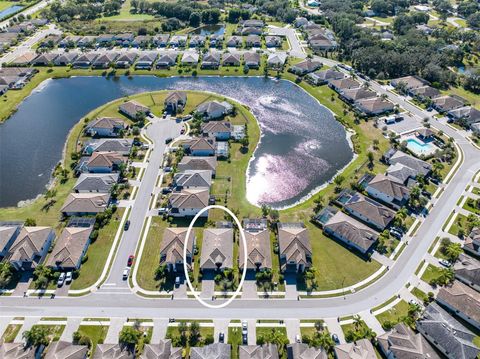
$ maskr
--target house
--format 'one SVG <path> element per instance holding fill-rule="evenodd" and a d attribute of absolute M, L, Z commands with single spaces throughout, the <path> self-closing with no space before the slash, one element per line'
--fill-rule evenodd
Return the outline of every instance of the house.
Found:
<path fill-rule="evenodd" d="M 153 64 L 157 58 L 158 54 L 159 53 L 151 51 L 149 52 L 141 52 L 136 63 L 135 64 L 135 69 L 145 70 L 149 70 L 152 68 Z"/>
<path fill-rule="evenodd" d="M 199 54 L 195 52 L 191 51 L 188 51 L 184 52 L 181 59 L 181 63 L 185 65 L 191 66 L 195 66 L 198 64 L 199 60 Z"/>
<path fill-rule="evenodd" d="M 188 171 L 175 173 L 173 178 L 172 187 L 177 191 L 181 191 L 182 189 L 201 188 L 210 188 L 212 181 L 212 172 L 209 170 L 186 170 Z"/>
<path fill-rule="evenodd" d="M 54 60 L 60 55 L 56 53 L 43 53 L 36 57 L 31 63 L 32 65 L 37 66 L 48 66 L 54 63 Z"/>
<path fill-rule="evenodd" d="M 66 271 L 69 270 L 76 270 L 80 268 L 83 259 L 90 243 L 90 235 L 94 227 L 90 226 L 88 227 L 66 227 L 62 232 L 60 236 L 56 241 L 52 252 L 46 261 L 46 265 L 56 270 Z"/>
<path fill-rule="evenodd" d="M 201 255 L 200 262 L 200 268 L 202 271 L 209 270 L 223 270 L 229 268 L 233 268 L 233 228 L 209 228 L 204 229 Z"/>
<path fill-rule="evenodd" d="M 287 59 L 287 55 L 283 53 L 273 53 L 268 56 L 267 61 L 267 67 L 274 68 L 278 68 L 276 69 L 282 68 L 285 64 Z"/>
<path fill-rule="evenodd" d="M 480 122 L 480 111 L 473 107 L 469 106 L 466 106 L 455 109 L 449 111 L 448 114 L 449 119 L 463 123 L 465 123 L 467 126 L 470 125 Z"/>
<path fill-rule="evenodd" d="M 414 332 L 410 327 L 403 323 L 398 323 L 393 329 L 377 337 L 378 345 L 384 356 L 391 359 L 412 358 L 418 358 L 441 359 L 440 355 L 435 350 L 422 335 Z"/>
<path fill-rule="evenodd" d="M 97 344 L 95 352 L 92 359 L 135 359 L 135 349 L 131 347 L 118 344 Z"/>
<path fill-rule="evenodd" d="M 134 51 L 130 51 L 123 53 L 116 59 L 115 63 L 115 67 L 118 68 L 128 68 L 133 65 L 133 64 L 138 56 L 138 53 Z"/>
<path fill-rule="evenodd" d="M 224 37 L 223 35 L 219 34 L 211 34 L 209 40 L 210 48 L 217 47 L 221 47 L 223 43 Z"/>
<path fill-rule="evenodd" d="M 209 204 L 209 188 L 199 188 L 197 189 L 184 189 L 179 192 L 174 192 L 170 195 L 169 200 L 169 214 L 174 217 L 192 217 L 196 215 L 201 210 Z M 202 213 L 201 217 L 208 217 L 208 210 Z"/>
<path fill-rule="evenodd" d="M 243 42 L 243 38 L 240 36 L 231 36 L 227 41 L 226 43 L 227 47 L 241 47 Z"/>
<path fill-rule="evenodd" d="M 157 69 L 162 68 L 170 68 L 171 66 L 175 66 L 175 65 L 177 61 L 177 54 L 173 53 L 164 53 L 166 54 L 161 54 L 159 58 L 156 63 L 156 67 Z"/>
<path fill-rule="evenodd" d="M 231 359 L 231 345 L 222 343 L 215 343 L 213 344 L 209 344 L 202 347 L 190 347 L 190 359 L 213 359 L 211 358 L 220 359 Z"/>
<path fill-rule="evenodd" d="M 318 33 L 308 38 L 308 42 L 313 51 L 319 53 L 317 52 L 331 51 L 336 49 L 337 47 L 337 42 L 328 36 L 322 33 Z"/>
<path fill-rule="evenodd" d="M 210 137 L 214 138 L 219 141 L 226 141 L 231 138 L 232 130 L 232 124 L 228 121 L 210 121 L 201 125 L 201 130 L 204 137 Z"/>
<path fill-rule="evenodd" d="M 480 260 L 474 258 L 465 254 L 461 254 L 458 259 L 454 264 L 455 278 L 474 289 L 480 292 Z M 1 232 L 0 237 L 1 239 Z"/>
<path fill-rule="evenodd" d="M 119 106 L 119 112 L 123 114 L 133 120 L 137 120 L 139 115 L 140 116 L 146 116 L 151 113 L 149 108 L 134 100 L 131 100 L 124 103 Z"/>
<path fill-rule="evenodd" d="M 458 321 L 451 316 L 436 303 L 430 303 L 424 311 L 423 317 L 416 322 L 417 329 L 430 343 L 433 346 L 447 357 L 457 359 L 463 359 L 476 358 L 480 353 L 480 349 L 473 344 L 474 334 Z"/>
<path fill-rule="evenodd" d="M 246 46 L 249 47 L 261 47 L 262 41 L 260 36 L 251 34 L 253 35 L 248 35 L 246 38 Z"/>
<path fill-rule="evenodd" d="M 348 246 L 353 247 L 363 254 L 367 253 L 372 250 L 377 242 L 379 234 L 369 227 L 342 212 L 338 211 L 326 222 L 323 228 L 325 233 L 343 242 Z"/>
<path fill-rule="evenodd" d="M 375 98 L 377 95 L 377 93 L 368 89 L 369 88 L 359 87 L 361 88 L 347 89 L 346 89 L 340 92 L 340 97 L 345 101 L 349 103 L 353 103 L 360 100 L 367 99 Z"/>
<path fill-rule="evenodd" d="M 105 52 L 100 55 L 93 61 L 92 66 L 94 68 L 106 69 L 110 67 L 110 66 L 114 64 L 115 60 L 119 55 L 117 52 Z"/>
<path fill-rule="evenodd" d="M 170 92 L 165 99 L 164 103 L 165 109 L 168 112 L 173 113 L 177 113 L 182 112 L 186 105 L 187 99 L 187 93 L 182 91 L 173 91 L 175 92 Z"/>
<path fill-rule="evenodd" d="M 185 47 L 188 38 L 187 35 L 173 35 L 170 39 L 169 45 L 171 46 L 169 47 Z"/>
<path fill-rule="evenodd" d="M 354 358 L 371 359 L 377 359 L 376 352 L 370 340 L 366 339 L 361 339 L 354 342 L 336 345 L 334 349 L 335 357 L 337 359 L 350 359 Z"/>
<path fill-rule="evenodd" d="M 339 80 L 344 78 L 345 76 L 343 73 L 332 69 L 328 69 L 328 70 L 317 71 L 317 72 L 307 74 L 306 79 L 309 82 L 317 86 L 325 84 L 332 80 Z"/>
<path fill-rule="evenodd" d="M 277 346 L 274 344 L 268 343 L 261 345 L 240 345 L 238 349 L 239 355 L 239 359 L 279 359 L 279 356 Z"/>
<path fill-rule="evenodd" d="M 9 250 L 12 245 L 18 236 L 22 227 L 21 222 L 15 223 L 4 222 L 0 222 L 0 257 L 4 257 L 7 256 Z"/>
<path fill-rule="evenodd" d="M 256 52 L 245 52 L 243 56 L 244 56 L 244 63 L 247 68 L 249 68 L 258 69 L 260 66 L 260 54 Z"/>
<path fill-rule="evenodd" d="M 356 109 L 364 114 L 368 116 L 373 116 L 387 113 L 393 111 L 395 107 L 393 103 L 380 97 L 375 97 L 373 98 L 368 98 L 359 100 L 354 103 Z"/>
<path fill-rule="evenodd" d="M 405 77 L 398 78 L 390 81 L 391 86 L 395 87 L 395 88 L 408 91 L 413 89 L 422 87 L 430 85 L 429 84 L 429 82 L 417 76 L 407 76 Z"/>
<path fill-rule="evenodd" d="M 131 43 L 131 46 L 137 48 L 141 47 L 143 48 L 148 47 L 151 41 L 151 36 L 147 35 L 139 35 L 134 38 Z"/>
<path fill-rule="evenodd" d="M 119 177 L 119 173 L 101 173 L 97 174 L 89 173 L 82 173 L 77 180 L 73 190 L 76 193 L 110 193 L 114 185 L 117 184 Z"/>
<path fill-rule="evenodd" d="M 131 33 L 121 33 L 123 34 L 118 34 L 114 35 L 113 39 L 116 45 L 119 46 L 125 47 L 129 47 L 134 40 L 135 39 L 135 35 Z"/>
<path fill-rule="evenodd" d="M 245 20 L 240 24 L 244 27 L 250 27 L 263 28 L 265 25 L 264 21 L 259 19 L 247 19 L 249 20 Z"/>
<path fill-rule="evenodd" d="M 278 232 L 279 250 L 281 272 L 302 272 L 309 268 L 312 264 L 312 248 L 310 242 L 308 231 L 305 227 L 303 223 L 277 223 Z"/>
<path fill-rule="evenodd" d="M 183 265 L 184 261 L 183 251 L 184 253 L 184 246 L 187 245 L 187 255 L 186 256 L 188 266 L 192 265 L 193 254 L 196 240 L 194 231 L 192 231 L 187 244 L 186 243 L 186 236 L 188 228 L 174 227 L 176 228 L 167 228 L 164 230 L 162 242 L 160 249 L 160 265 L 166 265 L 168 271 L 183 272 L 184 269 Z"/>
<path fill-rule="evenodd" d="M 79 345 L 73 344 L 69 342 L 59 340 L 61 341 L 53 341 L 48 347 L 48 349 L 44 359 L 86 359 L 89 349 L 87 345 Z"/>
<path fill-rule="evenodd" d="M 141 354 L 140 359 L 182 359 L 182 352 L 183 348 L 179 347 L 173 347 L 170 339 L 160 340 L 158 344 L 145 344 L 142 355 Z"/>
<path fill-rule="evenodd" d="M 204 55 L 202 60 L 201 67 L 203 69 L 216 69 L 220 66 L 221 54 L 220 52 L 209 52 L 205 54 Z"/>
<path fill-rule="evenodd" d="M 451 285 L 440 288 L 437 296 L 436 301 L 451 313 L 459 317 L 473 326 L 478 329 L 480 329 L 480 293 L 460 281 L 454 281 Z"/>
<path fill-rule="evenodd" d="M 480 228 L 478 227 L 474 227 L 467 238 L 465 239 L 463 248 L 465 252 L 467 252 L 472 255 L 476 256 L 480 256 Z"/>
<path fill-rule="evenodd" d="M 217 164 L 217 161 L 215 157 L 202 157 L 184 156 L 177 166 L 177 170 L 180 172 L 184 172 L 190 170 L 207 170 L 211 171 L 213 177 L 215 177 L 215 173 Z"/>
<path fill-rule="evenodd" d="M 5 359 L 37 359 L 42 355 L 41 350 L 37 350 L 37 348 L 33 346 L 28 346 L 24 343 L 0 343 L 0 358 Z"/>
<path fill-rule="evenodd" d="M 158 34 L 153 37 L 153 44 L 158 47 L 165 47 L 169 44 L 168 43 L 170 36 L 169 34 Z"/>
<path fill-rule="evenodd" d="M 390 204 L 397 206 L 401 206 L 407 202 L 410 196 L 410 192 L 408 188 L 402 183 L 392 177 L 388 177 L 382 174 L 377 174 L 367 185 L 365 189 L 370 196 L 381 201 L 385 203 Z"/>
<path fill-rule="evenodd" d="M 195 47 L 203 47 L 205 43 L 206 39 L 207 38 L 203 35 L 194 35 L 190 37 L 189 46 L 190 48 Z"/>
<path fill-rule="evenodd" d="M 81 55 L 77 52 L 64 52 L 64 53 L 55 58 L 53 62 L 55 66 L 67 66 L 73 63 L 76 58 Z"/>
<path fill-rule="evenodd" d="M 441 96 L 434 99 L 433 100 L 432 107 L 436 110 L 442 113 L 447 113 L 451 111 L 465 106 L 465 102 L 461 99 L 457 97 L 450 96 L 446 95 L 448 96 Z"/>
<path fill-rule="evenodd" d="M 87 52 L 89 53 L 84 53 L 79 56 L 73 61 L 72 66 L 74 68 L 87 68 L 91 67 L 95 59 L 97 58 L 98 54 L 93 52 Z"/>
<path fill-rule="evenodd" d="M 98 213 L 104 212 L 107 209 L 110 202 L 110 193 L 70 193 L 65 201 L 64 205 L 62 206 L 61 211 L 64 216 L 72 216 L 95 215 Z"/>
<path fill-rule="evenodd" d="M 417 171 L 400 163 L 397 163 L 393 165 L 390 165 L 387 169 L 385 173 L 388 177 L 395 179 L 404 184 L 407 184 L 410 179 L 414 179 L 413 180 L 417 177 L 418 173 Z"/>
<path fill-rule="evenodd" d="M 58 47 L 63 48 L 67 48 L 65 47 L 71 48 L 75 47 L 77 43 L 82 37 L 80 36 L 67 36 L 58 43 Z"/>
<path fill-rule="evenodd" d="M 37 56 L 38 55 L 34 52 L 25 52 L 17 57 L 12 61 L 9 63 L 11 64 L 19 66 L 26 66 L 30 64 Z"/>
<path fill-rule="evenodd" d="M 287 359 L 328 359 L 328 353 L 321 347 L 317 348 L 313 347 L 309 347 L 306 343 L 299 343 L 295 342 L 297 343 L 287 344 Z"/>
<path fill-rule="evenodd" d="M 83 148 L 82 154 L 87 156 L 91 155 L 95 152 L 115 152 L 124 156 L 129 156 L 133 143 L 133 139 L 114 139 L 106 138 L 104 139 L 95 139 L 87 142 Z"/>
<path fill-rule="evenodd" d="M 432 165 L 429 163 L 420 159 L 414 157 L 401 151 L 397 150 L 390 155 L 387 160 L 389 164 L 401 164 L 414 170 L 418 174 L 416 175 L 421 175 L 425 177 L 429 175 L 432 169 Z"/>
<path fill-rule="evenodd" d="M 350 214 L 360 220 L 372 226 L 376 229 L 382 231 L 391 223 L 395 216 L 396 212 L 385 206 L 357 192 L 352 196 L 348 200 L 344 205 L 344 209 Z"/>
<path fill-rule="evenodd" d="M 304 17 L 297 17 L 294 23 L 295 27 L 300 28 L 308 24 L 308 19 Z"/>
<path fill-rule="evenodd" d="M 340 92 L 348 89 L 352 89 L 359 88 L 361 87 L 360 83 L 350 78 L 340 78 L 342 79 L 333 80 L 329 80 L 328 82 L 328 86 L 337 92 Z"/>
<path fill-rule="evenodd" d="M 239 259 L 239 267 L 243 270 L 246 261 L 246 265 L 247 270 L 251 270 L 255 271 L 268 269 L 272 269 L 272 258 L 270 244 L 270 236 L 266 221 L 262 219 L 251 220 L 244 220 L 244 231 L 247 248 L 247 257 L 245 261 L 243 240 L 240 240 Z"/>
<path fill-rule="evenodd" d="M 80 159 L 79 163 L 76 168 L 77 173 L 85 172 L 96 173 L 106 173 L 119 172 L 122 166 L 127 163 L 127 158 L 120 154 L 113 152 L 94 152 L 91 156 L 83 157 Z"/>
<path fill-rule="evenodd" d="M 215 156 L 216 142 L 214 138 L 199 137 L 201 138 L 193 138 L 193 139 L 183 143 L 183 147 L 186 151 L 188 153 L 193 156 Z"/>
<path fill-rule="evenodd" d="M 114 35 L 110 34 L 103 34 L 99 36 L 98 36 L 96 40 L 96 43 L 100 46 L 111 46 L 114 41 Z"/>
<path fill-rule="evenodd" d="M 265 43 L 267 48 L 277 47 L 281 47 L 283 42 L 283 38 L 280 36 L 265 36 Z"/>
<path fill-rule="evenodd" d="M 108 117 L 101 117 L 93 120 L 88 123 L 85 129 L 85 132 L 87 135 L 101 137 L 118 137 L 126 128 L 126 124 L 124 120 L 118 118 Z"/>
<path fill-rule="evenodd" d="M 204 118 L 204 120 L 210 120 L 222 118 L 228 114 L 232 113 L 233 109 L 233 105 L 226 101 L 219 102 L 219 101 L 214 100 L 212 101 L 208 101 L 201 104 L 196 108 L 195 112 Z"/>
<path fill-rule="evenodd" d="M 420 87 L 417 87 L 410 90 L 409 92 L 413 97 L 417 97 L 421 100 L 432 99 L 437 97 L 441 94 L 439 90 L 430 86 L 424 86 Z"/>
<path fill-rule="evenodd" d="M 34 269 L 37 265 L 42 263 L 45 258 L 52 243 L 55 238 L 55 233 L 51 227 L 23 227 L 15 240 L 9 250 L 6 259 L 18 270 L 27 270 Z"/>
<path fill-rule="evenodd" d="M 254 35 L 262 35 L 263 31 L 262 28 L 254 27 L 244 27 L 241 29 L 241 33 L 243 36 Z"/>
<path fill-rule="evenodd" d="M 319 61 L 318 61 L 307 59 L 291 66 L 288 71 L 291 72 L 297 75 L 301 76 L 315 71 L 322 67 L 324 65 Z"/>
<path fill-rule="evenodd" d="M 223 57 L 222 65 L 225 66 L 240 66 L 241 60 L 240 61 L 240 56 L 239 54 L 225 53 Z"/>

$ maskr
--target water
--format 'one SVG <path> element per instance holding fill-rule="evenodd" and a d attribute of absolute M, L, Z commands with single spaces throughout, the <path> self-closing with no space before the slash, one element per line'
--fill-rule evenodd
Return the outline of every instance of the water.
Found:
<path fill-rule="evenodd" d="M 33 198 L 44 191 L 53 168 L 61 160 L 63 147 L 69 131 L 88 112 L 107 102 L 126 95 L 148 91 L 167 89 L 203 90 L 219 93 L 249 106 L 259 122 L 262 133 L 261 141 L 248 168 L 247 197 L 253 204 L 266 203 L 274 207 L 282 207 L 292 205 L 335 176 L 336 172 L 349 162 L 353 155 L 347 140 L 345 130 L 334 118 L 331 112 L 293 83 L 257 77 L 244 77 L 158 78 L 154 76 L 135 76 L 110 79 L 100 77 L 79 77 L 51 80 L 47 81 L 22 103 L 15 114 L 0 127 L 0 207 L 16 205 L 20 201 Z"/>
<path fill-rule="evenodd" d="M 2 20 L 10 15 L 14 14 L 23 9 L 23 6 L 17 5 L 13 5 L 9 7 L 0 12 L 0 20 Z"/>
<path fill-rule="evenodd" d="M 409 138 L 411 139 L 407 139 L 407 148 L 411 150 L 413 152 L 418 155 L 422 155 L 422 154 L 426 155 L 429 154 L 435 150 L 435 146 L 433 144 L 429 143 L 422 143 L 416 140 L 417 139 Z"/>
<path fill-rule="evenodd" d="M 223 35 L 225 32 L 225 26 L 223 25 L 206 25 L 201 27 L 200 27 L 190 32 L 190 34 L 202 35 L 206 36 L 211 35 Z"/>

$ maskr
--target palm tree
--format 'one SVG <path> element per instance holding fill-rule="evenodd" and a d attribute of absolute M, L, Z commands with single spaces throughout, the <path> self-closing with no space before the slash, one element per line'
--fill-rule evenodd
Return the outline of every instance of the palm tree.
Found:
<path fill-rule="evenodd" d="M 317 333 L 315 339 L 315 344 L 319 343 L 318 344 L 318 346 L 323 347 L 326 351 L 330 353 L 332 352 L 335 345 L 335 344 L 328 331 L 322 331 L 324 332 Z"/>
<path fill-rule="evenodd" d="M 460 243 L 450 243 L 445 249 L 445 253 L 450 261 L 453 262 L 454 262 L 458 259 L 460 255 L 463 251 Z"/>

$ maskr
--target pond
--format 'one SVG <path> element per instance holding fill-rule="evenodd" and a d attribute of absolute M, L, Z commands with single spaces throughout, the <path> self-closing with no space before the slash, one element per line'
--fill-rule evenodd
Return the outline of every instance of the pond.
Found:
<path fill-rule="evenodd" d="M 349 163 L 353 154 L 346 137 L 345 129 L 335 120 L 331 112 L 302 89 L 289 81 L 268 79 L 260 77 L 238 77 L 160 78 L 153 76 L 124 76 L 117 78 L 89 77 L 76 77 L 46 81 L 19 105 L 18 110 L 0 128 L 0 207 L 16 205 L 20 201 L 34 198 L 45 190 L 54 167 L 61 159 L 65 141 L 70 130 L 88 112 L 113 99 L 141 92 L 168 89 L 200 90 L 214 92 L 231 98 L 250 107 L 260 124 L 262 137 L 248 168 L 247 193 L 248 200 L 255 204 L 265 203 L 277 208 L 291 206 L 334 177 L 337 172 Z"/>
<path fill-rule="evenodd" d="M 9 7 L 0 12 L 0 20 L 2 20 L 7 17 L 18 12 L 24 8 L 23 6 L 17 5 L 13 5 Z"/>
<path fill-rule="evenodd" d="M 223 25 L 206 25 L 195 29 L 190 32 L 190 34 L 201 35 L 207 36 L 210 35 L 223 35 L 225 32 L 225 26 Z"/>

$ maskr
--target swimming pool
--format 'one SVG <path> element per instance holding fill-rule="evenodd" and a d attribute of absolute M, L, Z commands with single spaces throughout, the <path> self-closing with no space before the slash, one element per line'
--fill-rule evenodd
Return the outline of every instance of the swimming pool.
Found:
<path fill-rule="evenodd" d="M 426 143 L 422 141 L 420 141 L 414 138 L 410 138 L 406 140 L 408 149 L 417 155 L 429 155 L 434 153 L 436 149 L 436 146 L 431 143 Z"/>

